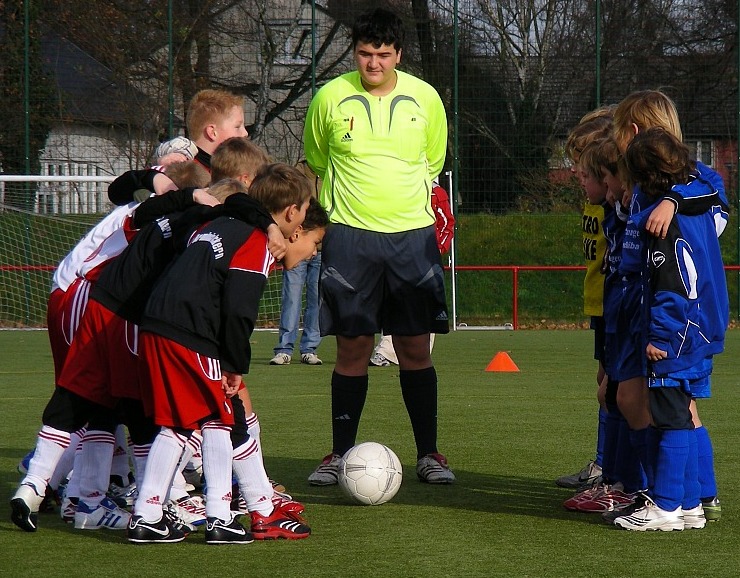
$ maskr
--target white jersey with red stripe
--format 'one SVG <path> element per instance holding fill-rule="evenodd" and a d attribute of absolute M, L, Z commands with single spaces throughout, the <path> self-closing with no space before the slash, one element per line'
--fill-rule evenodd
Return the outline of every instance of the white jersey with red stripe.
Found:
<path fill-rule="evenodd" d="M 58 288 L 65 292 L 78 276 L 78 272 L 86 259 L 92 255 L 113 232 L 121 228 L 126 218 L 139 203 L 133 202 L 116 208 L 91 229 L 64 258 L 58 266 L 53 275 L 51 292 Z"/>
<path fill-rule="evenodd" d="M 131 216 L 129 213 L 123 220 L 120 227 L 111 232 L 100 244 L 79 266 L 77 272 L 77 276 L 85 279 L 90 282 L 95 282 L 105 266 L 114 258 L 118 256 L 128 245 L 133 233 L 131 226 Z"/>

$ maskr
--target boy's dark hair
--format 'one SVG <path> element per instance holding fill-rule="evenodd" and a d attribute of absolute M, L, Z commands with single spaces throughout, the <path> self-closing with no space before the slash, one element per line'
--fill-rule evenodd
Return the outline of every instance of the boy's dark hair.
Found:
<path fill-rule="evenodd" d="M 249 188 L 249 195 L 261 202 L 270 214 L 275 214 L 280 212 L 294 204 L 301 208 L 311 197 L 313 185 L 299 169 L 283 163 L 274 163 L 261 166 Z"/>
<path fill-rule="evenodd" d="M 324 208 L 315 197 L 311 197 L 304 221 L 302 227 L 304 231 L 309 231 L 320 228 L 326 228 L 329 224 L 329 219 L 328 214 Z"/>
<path fill-rule="evenodd" d="M 640 186 L 643 192 L 651 197 L 660 196 L 671 190 L 673 185 L 687 183 L 691 173 L 695 168 L 695 163 L 691 160 L 689 148 L 667 130 L 660 127 L 655 127 L 637 133 L 627 148 L 624 157 L 627 170 L 631 181 Z"/>
<path fill-rule="evenodd" d="M 403 21 L 393 12 L 380 8 L 375 8 L 359 15 L 353 24 L 352 33 L 352 47 L 355 48 L 358 42 L 370 44 L 377 48 L 383 45 L 391 45 L 398 51 L 402 49 L 405 37 L 405 32 Z"/>

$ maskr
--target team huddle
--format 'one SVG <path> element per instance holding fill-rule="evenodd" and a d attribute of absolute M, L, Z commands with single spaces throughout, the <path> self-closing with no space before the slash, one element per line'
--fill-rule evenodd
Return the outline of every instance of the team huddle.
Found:
<path fill-rule="evenodd" d="M 615 107 L 604 107 L 586 115 L 570 133 L 567 148 L 587 197 L 583 228 L 587 273 L 584 288 L 586 314 L 590 314 L 595 335 L 595 357 L 599 362 L 599 419 L 597 458 L 577 474 L 559 478 L 556 484 L 580 490 L 563 504 L 569 510 L 601 513 L 606 522 L 635 531 L 700 529 L 722 515 L 715 480 L 711 439 L 698 414 L 696 400 L 709 397 L 713 356 L 723 351 L 729 319 L 729 304 L 719 239 L 728 221 L 728 204 L 721 175 L 691 157 L 683 139 L 674 103 L 660 91 L 642 91 L 631 94 Z"/>
<path fill-rule="evenodd" d="M 456 478 L 437 446 L 437 376 L 430 354 L 431 335 L 449 332 L 440 241 L 435 230 L 434 181 L 445 163 L 448 123 L 441 99 L 431 85 L 398 70 L 405 35 L 399 17 L 379 8 L 361 15 L 353 25 L 352 44 L 357 69 L 325 84 L 311 102 L 303 131 L 306 161 L 323 183 L 319 192 L 302 169 L 273 161 L 246 136 L 243 98 L 218 90 L 202 90 L 191 99 L 186 116 L 190 140 L 180 136 L 159 146 L 149 168 L 126 172 L 109 185 L 109 198 L 116 208 L 92 228 L 61 262 L 54 273 L 47 320 L 57 385 L 44 411 L 34 450 L 23 463 L 24 477 L 11 500 L 11 520 L 21 529 L 35 533 L 46 500 L 57 498 L 62 517 L 79 529 L 124 529 L 130 543 L 173 543 L 203 527 L 207 544 L 245 544 L 256 540 L 307 538 L 311 533 L 301 505 L 264 471 L 259 420 L 242 377 L 251 367 L 250 341 L 268 274 L 279 260 L 286 271 L 321 252 L 320 287 L 320 335 L 335 335 L 338 355 L 331 377 L 331 450 L 307 479 L 314 486 L 337 485 L 342 455 L 354 446 L 368 389 L 368 366 L 391 363 L 373 352 L 376 333 L 390 339 L 417 451 L 416 475 L 422 483 L 451 485 Z M 713 355 L 722 352 L 730 309 L 718 239 L 727 223 L 728 205 L 721 176 L 688 155 L 673 102 L 661 92 L 647 91 L 630 95 L 620 105 L 590 112 L 570 134 L 567 149 L 587 196 L 583 230 L 586 259 L 585 310 L 593 322 L 600 402 L 597 458 L 583 472 L 558 479 L 558 485 L 580 489 L 565 505 L 567 509 L 602 513 L 609 523 L 631 530 L 696 530 L 720 515 L 711 442 L 696 410 L 696 399 L 709 397 Z"/>
<path fill-rule="evenodd" d="M 246 137 L 243 98 L 218 90 L 204 90 L 193 96 L 186 113 L 190 141 L 180 136 L 158 147 L 152 167 L 120 175 L 109 187 L 109 198 L 117 207 L 79 242 L 56 269 L 48 305 L 48 325 L 57 385 L 45 409 L 35 448 L 23 462 L 24 477 L 11 500 L 11 520 L 22 529 L 34 533 L 46 498 L 59 498 L 62 517 L 79 529 L 124 529 L 130 543 L 172 543 L 203 526 L 207 544 L 245 544 L 256 540 L 306 538 L 312 533 L 303 516 L 304 508 L 266 475 L 261 449 L 259 421 L 242 378 L 251 364 L 250 340 L 267 276 L 278 260 L 286 271 L 315 256 L 322 241 L 321 335 L 337 335 L 337 365 L 332 377 L 332 408 L 347 418 L 335 432 L 332 457 L 354 445 L 368 381 L 368 367 L 375 333 L 391 334 L 398 354 L 403 395 L 418 447 L 417 475 L 422 482 L 447 485 L 455 478 L 437 446 L 437 378 L 429 352 L 430 334 L 448 332 L 446 298 L 432 202 L 433 180 L 443 168 L 447 141 L 446 118 L 440 97 L 429 84 L 396 70 L 404 37 L 401 19 L 380 8 L 360 15 L 353 27 L 352 42 L 358 70 L 335 79 L 320 90 L 309 109 L 304 136 L 307 162 L 324 183 L 317 200 L 315 186 L 302 169 L 273 161 Z M 337 484 L 337 462 L 328 458 L 308 480 L 318 485 Z M 354 106 L 347 130 L 339 136 L 332 128 L 350 105 Z M 383 123 L 372 122 L 390 106 L 393 114 Z M 347 145 L 355 134 L 367 149 Z M 379 109 L 372 112 L 367 98 L 374 99 Z M 189 493 L 203 484 L 203 496 Z M 250 521 L 246 526 L 237 519 L 244 513 Z"/>

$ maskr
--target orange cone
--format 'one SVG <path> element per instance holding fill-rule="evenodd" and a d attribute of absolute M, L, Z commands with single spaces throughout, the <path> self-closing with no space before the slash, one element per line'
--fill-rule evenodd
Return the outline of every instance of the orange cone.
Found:
<path fill-rule="evenodd" d="M 520 370 L 508 354 L 502 351 L 496 354 L 488 365 L 485 371 L 490 372 L 519 372 Z"/>

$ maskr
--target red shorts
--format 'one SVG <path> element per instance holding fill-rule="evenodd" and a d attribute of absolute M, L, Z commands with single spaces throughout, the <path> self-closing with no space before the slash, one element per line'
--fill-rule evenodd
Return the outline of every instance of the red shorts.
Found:
<path fill-rule="evenodd" d="M 58 385 L 100 405 L 111 408 L 115 406 L 118 399 L 123 397 L 137 399 L 140 395 L 137 366 L 137 351 L 138 327 L 127 322 L 94 300 L 90 300 L 73 340 L 59 380 Z"/>
<path fill-rule="evenodd" d="M 230 399 L 226 397 L 222 387 L 221 372 L 219 361 L 197 353 L 175 342 L 155 334 L 142 332 L 140 338 L 140 371 L 145 374 L 141 379 L 142 386 L 151 388 L 151 399 L 142 394 L 146 413 L 152 415 L 157 425 L 169 427 L 181 427 L 187 429 L 198 429 L 203 419 L 217 416 L 224 425 L 234 425 L 233 409 Z"/>
<path fill-rule="evenodd" d="M 90 285 L 87 281 L 78 277 L 69 287 L 66 292 L 58 288 L 50 294 L 47 304 L 47 321 L 48 333 L 54 364 L 56 383 L 58 381 L 71 344 L 87 303 Z"/>

